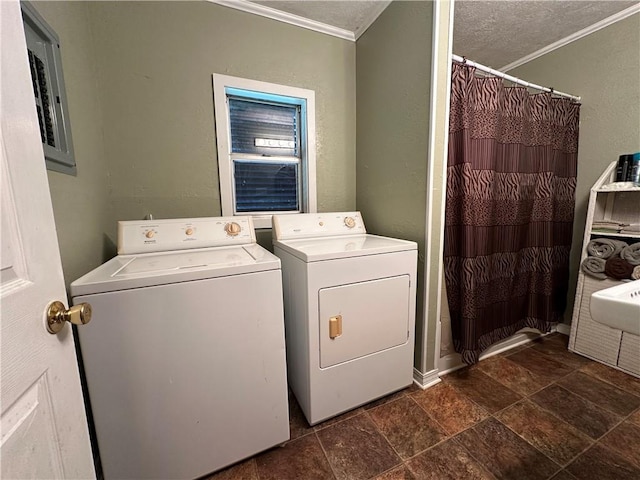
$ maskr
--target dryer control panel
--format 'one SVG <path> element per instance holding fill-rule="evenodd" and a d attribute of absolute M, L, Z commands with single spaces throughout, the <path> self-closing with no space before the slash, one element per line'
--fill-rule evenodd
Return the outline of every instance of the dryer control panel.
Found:
<path fill-rule="evenodd" d="M 251 217 L 202 217 L 202 218 L 126 221 L 118 221 L 118 254 L 135 254 L 233 245 L 240 245 L 256 243 L 255 231 Z"/>
<path fill-rule="evenodd" d="M 279 240 L 320 237 L 329 237 L 347 235 L 366 234 L 366 230 L 360 212 L 331 212 L 329 213 L 315 213 L 288 215 L 274 215 L 272 219 L 274 239 Z"/>

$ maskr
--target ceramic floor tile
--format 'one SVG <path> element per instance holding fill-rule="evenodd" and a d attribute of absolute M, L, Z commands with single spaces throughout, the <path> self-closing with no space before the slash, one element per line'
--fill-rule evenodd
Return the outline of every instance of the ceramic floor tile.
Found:
<path fill-rule="evenodd" d="M 621 417 L 609 412 L 586 400 L 556 385 L 552 385 L 530 397 L 531 400 L 592 438 L 596 439 L 603 435 L 620 421 Z"/>
<path fill-rule="evenodd" d="M 415 476 L 411 472 L 405 465 L 396 468 L 377 477 L 373 480 L 417 480 Z"/>
<path fill-rule="evenodd" d="M 446 432 L 452 435 L 457 433 L 471 426 L 488 417 L 489 415 L 485 410 L 473 402 L 452 385 L 446 382 L 442 382 L 423 391 L 414 393 L 410 396 L 433 418 L 444 428 Z"/>
<path fill-rule="evenodd" d="M 638 426 L 640 426 L 640 409 L 630 416 L 628 420 Z"/>
<path fill-rule="evenodd" d="M 305 478 L 303 479 L 325 480 L 335 478 L 325 455 L 315 434 L 311 434 L 289 442 L 283 447 L 276 447 L 256 457 L 256 464 L 260 480 L 276 480 Z"/>
<path fill-rule="evenodd" d="M 368 410 L 376 407 L 396 400 L 405 396 L 410 392 L 413 392 L 414 390 L 410 388 L 407 388 L 391 394 L 369 403 L 369 404 L 363 406 L 364 410 Z"/>
<path fill-rule="evenodd" d="M 574 393 L 583 397 L 607 410 L 622 416 L 628 415 L 640 406 L 640 398 L 634 395 L 617 388 L 610 384 L 597 379 L 587 374 L 577 371 L 559 381 L 558 384 Z"/>
<path fill-rule="evenodd" d="M 443 440 L 447 435 L 437 423 L 409 396 L 404 397 L 369 410 L 370 417 L 398 454 L 404 459 L 411 457 Z"/>
<path fill-rule="evenodd" d="M 596 362 L 590 362 L 579 370 L 583 372 L 616 386 L 621 389 L 640 397 L 640 379 L 618 370 Z"/>
<path fill-rule="evenodd" d="M 412 383 L 412 384 L 404 389 L 404 390 L 406 393 L 407 394 L 411 394 L 417 392 L 425 390 L 419 386 L 415 383 Z"/>
<path fill-rule="evenodd" d="M 319 439 L 335 474 L 338 479 L 350 480 L 367 479 L 381 474 L 400 464 L 401 460 L 387 441 L 379 432 L 368 415 L 362 414 L 345 420 L 316 432 Z"/>
<path fill-rule="evenodd" d="M 547 336 L 533 341 L 533 349 L 550 357 L 554 360 L 567 366 L 576 369 L 592 362 L 591 361 L 568 350 L 568 343 L 569 337 L 559 334 L 557 335 Z"/>
<path fill-rule="evenodd" d="M 314 431 L 313 427 L 310 427 L 294 395 L 290 391 L 289 398 L 289 417 L 290 439 L 293 440 Z"/>
<path fill-rule="evenodd" d="M 536 345 L 553 343 L 564 346 L 566 349 L 569 342 L 569 337 L 556 332 L 534 338 L 529 344 L 531 346 L 536 346 Z"/>
<path fill-rule="evenodd" d="M 469 452 L 456 441 L 452 439 L 444 442 L 407 461 L 406 464 L 417 479 L 424 480 L 456 480 L 460 479 L 471 480 L 494 480 L 494 477 L 480 464 L 471 456 Z"/>
<path fill-rule="evenodd" d="M 560 466 L 552 461 L 500 422 L 494 418 L 491 418 L 461 433 L 455 437 L 468 451 L 472 453 L 473 457 L 498 479 L 511 480 L 545 480 L 560 470 Z"/>
<path fill-rule="evenodd" d="M 566 337 L 548 336 L 542 340 L 490 358 L 473 367 L 443 377 L 443 382 L 426 390 L 412 386 L 329 420 L 313 428 L 309 426 L 294 397 L 290 395 L 290 422 L 291 440 L 283 447 L 277 447 L 209 476 L 205 480 L 345 479 L 350 480 L 486 479 L 615 480 L 640 479 L 640 380 L 599 363 L 581 359 L 579 369 L 564 373 L 579 364 L 565 358 Z M 538 382 L 546 383 L 559 376 L 558 382 L 535 392 Z M 544 369 L 558 367 L 560 372 L 550 373 Z M 487 409 L 494 413 L 495 418 L 490 418 Z"/>
<path fill-rule="evenodd" d="M 550 480 L 577 480 L 575 476 L 572 475 L 565 470 L 562 470 L 552 477 Z"/>
<path fill-rule="evenodd" d="M 636 467 L 640 468 L 640 427 L 629 421 L 626 421 L 604 436 L 599 442 L 599 444 L 618 454 L 635 465 Z"/>
<path fill-rule="evenodd" d="M 255 460 L 252 458 L 248 460 L 237 464 L 206 478 L 206 480 L 258 480 L 258 474 Z"/>
<path fill-rule="evenodd" d="M 514 403 L 520 399 L 521 395 L 511 390 L 495 380 L 478 370 L 472 370 L 465 368 L 442 378 L 457 388 L 472 400 L 490 413 L 500 410 Z"/>
<path fill-rule="evenodd" d="M 516 346 L 504 351 L 497 354 L 499 356 L 508 356 L 513 354 L 531 347 L 532 346 L 531 342 L 529 342 L 524 344 Z"/>
<path fill-rule="evenodd" d="M 360 407 L 355 409 L 351 410 L 317 424 L 313 427 L 315 431 L 317 431 L 345 420 L 356 416 L 361 414 L 365 411 L 363 407 Z"/>
<path fill-rule="evenodd" d="M 509 357 L 493 356 L 478 363 L 476 368 L 512 390 L 523 395 L 530 395 L 553 382 L 538 375 L 510 360 Z"/>
<path fill-rule="evenodd" d="M 579 480 L 638 480 L 640 477 L 640 470 L 623 458 L 611 452 L 605 448 L 599 445 L 595 445 L 572 462 L 566 469 Z"/>
<path fill-rule="evenodd" d="M 521 351 L 507 357 L 510 360 L 529 370 L 535 374 L 549 382 L 555 381 L 563 377 L 575 369 L 553 359 L 553 358 L 538 351 L 531 347 L 531 348 Z"/>
<path fill-rule="evenodd" d="M 496 414 L 496 418 L 506 425 L 547 456 L 560 465 L 565 465 L 590 446 L 593 442 L 590 438 L 573 427 L 559 419 L 536 404 L 526 400 L 514 405 Z"/>

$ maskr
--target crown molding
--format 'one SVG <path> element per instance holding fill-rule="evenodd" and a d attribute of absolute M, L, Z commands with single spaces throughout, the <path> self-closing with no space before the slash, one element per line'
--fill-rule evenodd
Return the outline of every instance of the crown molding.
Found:
<path fill-rule="evenodd" d="M 372 10 L 361 26 L 356 29 L 354 33 L 355 35 L 355 40 L 359 39 L 361 35 L 365 33 L 367 29 L 371 26 L 385 9 L 391 4 L 392 0 L 381 0 L 375 3 L 376 8 Z"/>
<path fill-rule="evenodd" d="M 268 18 L 332 36 L 351 41 L 355 41 L 356 39 L 354 32 L 325 24 L 296 15 L 278 10 L 259 4 L 254 3 L 247 0 L 206 0 L 212 3 Z"/>
<path fill-rule="evenodd" d="M 542 48 L 530 54 L 504 66 L 498 69 L 503 72 L 508 71 L 549 53 L 566 45 L 597 31 L 640 12 L 640 4 L 636 4 L 577 32 Z"/>

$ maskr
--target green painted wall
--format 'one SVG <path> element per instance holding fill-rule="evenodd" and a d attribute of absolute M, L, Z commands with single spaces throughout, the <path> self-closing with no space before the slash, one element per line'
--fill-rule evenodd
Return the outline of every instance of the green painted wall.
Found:
<path fill-rule="evenodd" d="M 424 268 L 429 118 L 429 108 L 433 7 L 431 2 L 394 1 L 356 42 L 357 125 L 356 206 L 362 213 L 368 232 L 416 241 L 419 246 L 416 336 L 416 366 L 422 356 L 422 338 L 427 333 L 423 322 Z"/>
<path fill-rule="evenodd" d="M 77 177 L 48 171 L 49 182 L 66 285 L 100 264 L 115 252 L 110 239 L 105 233 L 113 229 L 109 221 L 111 217 L 107 184 L 108 172 L 103 140 L 102 108 L 96 93 L 98 78 L 95 51 L 87 4 L 83 2 L 39 2 L 32 4 L 58 34 L 61 44 L 61 51 L 77 170 Z"/>
<path fill-rule="evenodd" d="M 576 195 L 576 209 L 571 256 L 570 287 L 565 322 L 569 322 L 572 315 L 590 188 L 610 163 L 617 160 L 620 154 L 640 151 L 640 13 L 625 19 L 514 69 L 508 73 L 535 83 L 552 86 L 558 90 L 582 97 Z"/>
<path fill-rule="evenodd" d="M 156 218 L 216 216 L 221 214 L 218 179 L 211 73 L 218 73 L 310 89 L 316 91 L 317 169 L 318 208 L 322 211 L 347 210 L 355 207 L 355 44 L 351 42 L 206 2 L 96 2 L 89 5 L 99 61 L 106 149 L 109 165 L 110 200 L 113 207 L 113 220 L 138 219 L 151 212 Z"/>
<path fill-rule="evenodd" d="M 355 210 L 355 67 L 355 43 L 206 2 L 39 2 L 34 5 L 60 36 L 74 145 L 78 166 L 77 178 L 50 172 L 49 176 L 64 271 L 67 284 L 115 254 L 117 220 L 141 219 L 149 212 L 157 218 L 213 216 L 221 215 L 218 179 L 211 73 L 220 73 L 315 90 L 316 94 L 317 168 L 318 210 L 323 211 Z M 270 232 L 259 232 L 260 243 L 270 248 Z"/>

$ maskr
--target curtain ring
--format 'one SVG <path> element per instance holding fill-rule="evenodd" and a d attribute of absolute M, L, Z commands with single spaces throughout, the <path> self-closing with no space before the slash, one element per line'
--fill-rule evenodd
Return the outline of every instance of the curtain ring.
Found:
<path fill-rule="evenodd" d="M 462 56 L 462 61 L 463 65 L 467 63 L 467 61 L 466 56 Z"/>
<path fill-rule="evenodd" d="M 550 89 L 550 93 L 553 94 L 554 92 L 554 88 L 553 87 L 549 87 Z"/>

